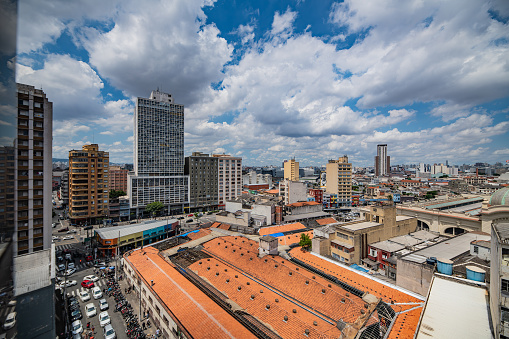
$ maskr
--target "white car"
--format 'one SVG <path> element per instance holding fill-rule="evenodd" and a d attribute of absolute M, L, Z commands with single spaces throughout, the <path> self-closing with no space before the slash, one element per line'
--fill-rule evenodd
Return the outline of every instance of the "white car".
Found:
<path fill-rule="evenodd" d="M 58 265 L 58 270 L 60 271 L 64 271 L 65 269 L 65 265 L 61 264 Z"/>
<path fill-rule="evenodd" d="M 3 328 L 6 330 L 10 329 L 15 326 L 17 314 L 16 312 L 12 312 L 7 315 Z"/>
<path fill-rule="evenodd" d="M 109 307 L 108 303 L 107 303 L 106 299 L 101 299 L 99 302 L 100 310 L 103 311 L 107 310 Z"/>
<path fill-rule="evenodd" d="M 81 291 L 79 295 L 82 302 L 83 302 L 87 301 L 91 299 L 90 294 L 86 291 Z"/>
<path fill-rule="evenodd" d="M 75 273 L 76 271 L 76 269 L 75 268 L 71 268 L 69 269 L 65 272 L 65 276 L 69 276 Z"/>
<path fill-rule="evenodd" d="M 104 327 L 104 335 L 105 339 L 114 339 L 116 338 L 116 334 L 111 324 L 109 324 Z"/>
<path fill-rule="evenodd" d="M 107 311 L 103 311 L 105 312 L 101 312 L 99 315 L 100 326 L 103 327 L 111 323 L 111 320 L 109 315 Z"/>
<path fill-rule="evenodd" d="M 95 282 L 99 280 L 99 278 L 97 276 L 93 275 L 90 275 L 86 276 L 82 279 L 85 280 L 89 280 Z"/>
<path fill-rule="evenodd" d="M 73 262 L 69 262 L 67 267 L 69 268 L 67 269 L 74 269 L 75 268 L 75 264 Z"/>
<path fill-rule="evenodd" d="M 92 290 L 92 294 L 94 298 L 95 299 L 99 299 L 103 297 L 103 295 L 101 289 L 98 287 L 93 287 Z"/>
<path fill-rule="evenodd" d="M 77 281 L 75 280 L 67 280 L 64 282 L 60 283 L 60 287 L 68 287 L 72 286 L 77 285 Z"/>
<path fill-rule="evenodd" d="M 90 318 L 91 317 L 95 316 L 97 313 L 97 311 L 93 303 L 90 303 L 86 305 L 85 310 L 86 315 Z"/>
<path fill-rule="evenodd" d="M 69 240 L 75 238 L 72 236 L 66 236 L 61 239 L 65 240 Z"/>
<path fill-rule="evenodd" d="M 72 334 L 79 334 L 83 332 L 83 328 L 82 324 L 80 320 L 77 320 L 73 322 L 71 326 L 72 332 Z"/>

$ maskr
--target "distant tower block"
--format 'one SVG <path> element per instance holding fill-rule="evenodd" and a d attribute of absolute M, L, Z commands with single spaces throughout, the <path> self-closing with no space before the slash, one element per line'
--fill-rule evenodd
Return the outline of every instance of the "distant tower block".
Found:
<path fill-rule="evenodd" d="M 259 244 L 259 256 L 262 257 L 268 254 L 271 255 L 278 255 L 278 239 L 269 235 L 261 238 L 260 237 Z"/>
<path fill-rule="evenodd" d="M 387 154 L 387 144 L 381 144 L 377 145 L 377 154 L 375 157 L 375 176 L 385 176 L 390 174 L 390 158 Z"/>

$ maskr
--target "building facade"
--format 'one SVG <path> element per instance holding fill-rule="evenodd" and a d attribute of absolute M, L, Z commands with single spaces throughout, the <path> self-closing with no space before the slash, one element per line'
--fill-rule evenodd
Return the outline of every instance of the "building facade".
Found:
<path fill-rule="evenodd" d="M 151 92 L 150 98 L 137 98 L 134 119 L 134 173 L 129 175 L 127 191 L 130 198 L 131 208 L 135 208 L 137 217 L 143 212 L 147 204 L 158 201 L 164 204 L 170 214 L 177 213 L 182 213 L 189 202 L 189 179 L 184 174 L 184 105 L 175 104 L 171 94 L 161 92 L 157 90 Z"/>
<path fill-rule="evenodd" d="M 306 183 L 295 181 L 285 179 L 279 183 L 279 195 L 284 203 L 285 205 L 307 200 L 307 187 Z"/>
<path fill-rule="evenodd" d="M 387 144 L 381 144 L 377 145 L 377 154 L 375 157 L 375 176 L 385 176 L 390 174 L 390 158 L 387 154 Z"/>
<path fill-rule="evenodd" d="M 284 165 L 284 179 L 287 179 L 293 181 L 299 181 L 299 162 L 295 161 L 295 159 L 291 159 L 289 160 L 285 160 Z"/>
<path fill-rule="evenodd" d="M 69 211 L 68 215 L 71 223 L 79 224 L 94 223 L 99 219 L 108 217 L 109 211 L 109 152 L 99 151 L 99 146 L 96 144 L 84 145 L 81 150 L 71 150 L 69 153 Z"/>
<path fill-rule="evenodd" d="M 224 208 L 226 200 L 232 200 L 241 195 L 242 185 L 242 158 L 232 156 L 223 154 L 216 154 L 212 156 L 218 158 L 218 202 L 219 208 Z"/>
<path fill-rule="evenodd" d="M 120 190 L 126 192 L 127 192 L 127 182 L 128 170 L 124 169 L 119 166 L 110 166 L 109 174 L 110 180 L 110 184 L 109 189 L 112 190 Z"/>
<path fill-rule="evenodd" d="M 193 152 L 191 156 L 185 158 L 184 174 L 189 176 L 190 207 L 190 211 L 205 211 L 217 209 L 219 198 L 218 158 L 199 152 Z"/>
<path fill-rule="evenodd" d="M 326 192 L 338 195 L 337 196 L 338 204 L 344 206 L 351 206 L 352 178 L 352 164 L 348 162 L 348 157 L 345 155 L 337 160 L 329 160 L 326 166 Z"/>
<path fill-rule="evenodd" d="M 14 173 L 15 181 L 14 194 L 15 198 L 14 207 L 14 219 L 15 231 L 13 235 L 14 245 L 14 256 L 31 253 L 51 248 L 52 198 L 52 103 L 48 101 L 44 92 L 29 85 L 17 84 L 18 113 L 17 118 L 17 137 L 15 141 L 14 160 Z"/>

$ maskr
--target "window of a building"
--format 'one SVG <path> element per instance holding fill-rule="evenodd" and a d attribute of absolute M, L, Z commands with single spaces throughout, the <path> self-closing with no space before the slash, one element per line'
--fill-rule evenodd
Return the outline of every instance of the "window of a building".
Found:
<path fill-rule="evenodd" d="M 503 279 L 501 279 L 501 291 L 507 294 L 509 294 L 509 280 Z"/>

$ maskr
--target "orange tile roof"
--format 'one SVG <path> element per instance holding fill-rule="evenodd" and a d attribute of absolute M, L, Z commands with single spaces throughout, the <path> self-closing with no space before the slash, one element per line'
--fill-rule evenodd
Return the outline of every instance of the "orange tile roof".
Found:
<path fill-rule="evenodd" d="M 222 224 L 218 222 L 214 222 L 211 226 L 211 228 L 216 228 L 220 225 Z"/>
<path fill-rule="evenodd" d="M 188 267 L 207 281 L 250 314 L 266 324 L 279 335 L 284 338 L 304 337 L 305 329 L 309 330 L 309 338 L 337 338 L 341 336 L 341 332 L 332 324 L 322 319 L 303 307 L 290 301 L 258 282 L 242 274 L 242 271 L 236 269 L 215 258 L 207 258 L 194 263 Z"/>
<path fill-rule="evenodd" d="M 320 225 L 325 225 L 333 223 L 337 223 L 338 221 L 331 217 L 328 218 L 318 219 L 315 221 Z"/>
<path fill-rule="evenodd" d="M 302 223 L 298 222 L 296 223 L 288 224 L 276 226 L 263 227 L 259 229 L 259 234 L 263 236 L 275 233 L 280 233 L 292 231 L 297 230 L 304 229 L 306 228 Z"/>
<path fill-rule="evenodd" d="M 279 192 L 279 190 L 277 189 L 274 189 L 270 190 L 266 190 L 265 193 L 272 194 L 278 194 Z"/>
<path fill-rule="evenodd" d="M 208 229 L 200 229 L 198 232 L 194 233 L 190 233 L 186 236 L 192 240 L 190 241 L 198 239 L 211 233 L 212 232 Z"/>
<path fill-rule="evenodd" d="M 386 339 L 413 339 L 418 325 L 421 313 L 423 309 L 422 307 L 416 309 L 405 312 L 398 314 L 390 333 Z"/>
<path fill-rule="evenodd" d="M 319 205 L 321 204 L 315 201 L 307 201 L 305 202 L 298 202 L 285 205 L 288 207 L 297 207 L 308 206 Z"/>
<path fill-rule="evenodd" d="M 153 291 L 169 309 L 191 336 L 197 338 L 255 338 L 255 336 L 241 324 L 177 271 L 174 266 L 166 261 L 158 254 L 158 250 L 152 247 L 146 247 L 142 250 L 136 250 L 129 255 L 125 256 L 127 263 L 133 267 L 144 280 L 147 286 L 147 282 L 153 281 L 154 285 L 150 287 Z"/>
<path fill-rule="evenodd" d="M 297 243 L 299 243 L 301 236 L 301 234 L 307 234 L 311 240 L 313 237 L 313 231 L 311 230 L 309 231 L 308 231 L 297 233 L 277 237 L 279 245 L 289 245 Z"/>
<path fill-rule="evenodd" d="M 223 224 L 225 223 L 221 224 L 221 225 L 217 227 L 224 230 L 229 230 L 231 226 L 232 225 L 227 224 Z"/>
<path fill-rule="evenodd" d="M 335 321 L 342 320 L 349 323 L 355 323 L 361 316 L 360 312 L 363 308 L 364 304 L 361 298 L 348 294 L 345 290 L 323 278 L 312 273 L 278 256 L 266 256 L 262 258 L 258 257 L 258 244 L 241 236 L 235 237 L 227 236 L 211 240 L 203 244 L 204 251 L 221 259 L 247 274 L 259 280 L 299 302 Z M 240 238 L 244 238 L 245 242 L 241 246 L 237 245 L 241 240 Z M 231 240 L 238 237 L 236 241 Z"/>

